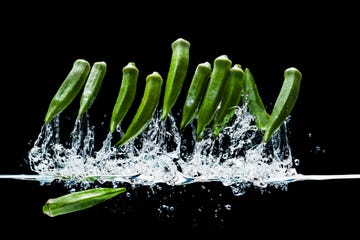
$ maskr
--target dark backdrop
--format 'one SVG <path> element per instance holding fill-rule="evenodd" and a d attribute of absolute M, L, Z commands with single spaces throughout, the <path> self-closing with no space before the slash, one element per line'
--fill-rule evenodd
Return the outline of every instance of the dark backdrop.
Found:
<path fill-rule="evenodd" d="M 187 39 L 191 44 L 190 71 L 199 62 L 210 61 L 222 54 L 252 71 L 265 105 L 271 109 L 281 85 L 285 68 L 295 66 L 302 72 L 303 78 L 299 98 L 291 115 L 289 138 L 293 156 L 301 161 L 297 172 L 305 174 L 337 174 L 360 173 L 358 158 L 357 92 L 359 40 L 355 32 L 354 20 L 349 7 L 328 6 L 324 8 L 289 6 L 283 11 L 267 11 L 260 15 L 257 8 L 237 8 L 229 6 L 210 12 L 200 9 L 193 12 L 194 20 L 189 18 L 191 6 L 176 6 L 183 10 L 181 14 L 173 12 L 176 8 L 166 11 L 139 13 L 134 6 L 101 17 L 95 12 L 65 10 L 55 14 L 52 8 L 39 14 L 15 11 L 1 21 L 1 110 L 2 114 L 1 133 L 2 139 L 0 169 L 1 174 L 29 173 L 29 169 L 25 160 L 28 152 L 39 133 L 49 102 L 75 60 L 82 57 L 90 62 L 105 61 L 108 65 L 108 72 L 101 91 L 90 112 L 91 121 L 95 124 L 96 139 L 103 139 L 107 133 L 106 128 L 121 80 L 121 69 L 130 61 L 134 61 L 140 70 L 140 78 L 156 70 L 166 77 L 171 55 L 170 44 L 179 37 Z M 85 211 L 54 218 L 42 214 L 41 209 L 47 199 L 67 192 L 61 185 L 42 186 L 38 183 L 12 180 L 0 180 L 1 191 L 0 209 L 3 220 L 0 229 L 15 236 L 22 232 L 9 230 L 32 227 L 28 233 L 49 230 L 54 234 L 69 234 L 68 230 L 75 231 L 117 235 L 121 237 L 122 232 L 128 232 L 135 236 L 143 232 L 165 237 L 167 229 L 175 234 L 187 233 L 194 230 L 204 232 L 219 231 L 236 233 L 240 235 L 304 236 L 332 234 L 350 234 L 356 232 L 357 216 L 360 212 L 358 191 L 360 180 L 337 180 L 317 182 L 313 181 L 291 183 L 286 191 L 273 189 L 265 193 L 250 188 L 243 196 L 235 197 L 229 189 L 217 183 L 176 187 L 162 186 L 161 190 L 152 190 L 147 187 L 140 187 L 130 190 L 131 197 L 125 195 Z M 70 119 L 74 119 L 77 109 L 69 107 L 66 114 Z M 338 12 L 348 13 L 340 20 L 336 17 Z M 124 17 L 127 11 L 134 13 L 129 17 Z M 101 6 L 98 12 L 107 13 Z"/>

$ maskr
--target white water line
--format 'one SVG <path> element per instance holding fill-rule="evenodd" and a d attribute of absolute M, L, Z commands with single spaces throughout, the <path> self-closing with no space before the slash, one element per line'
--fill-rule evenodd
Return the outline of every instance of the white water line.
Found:
<path fill-rule="evenodd" d="M 300 181 L 308 181 L 331 180 L 341 180 L 360 179 L 360 174 L 345 174 L 323 175 L 309 175 L 297 174 L 295 175 L 276 178 L 270 178 L 264 182 L 271 183 L 288 183 Z M 131 183 L 143 182 L 143 185 L 149 185 L 162 182 L 152 182 L 151 178 L 145 176 L 139 175 L 130 176 L 114 175 L 103 175 L 99 176 L 84 176 L 79 180 L 94 179 L 100 179 L 103 181 L 113 181 Z M 27 174 L 0 174 L 0 179 L 7 179 L 24 180 L 44 182 L 51 182 L 56 179 L 65 181 L 70 180 L 74 180 L 66 176 L 53 176 L 49 175 Z M 187 177 L 180 174 L 179 175 L 174 185 L 182 185 L 194 183 L 199 182 L 214 182 L 221 180 L 213 178 L 195 177 Z"/>

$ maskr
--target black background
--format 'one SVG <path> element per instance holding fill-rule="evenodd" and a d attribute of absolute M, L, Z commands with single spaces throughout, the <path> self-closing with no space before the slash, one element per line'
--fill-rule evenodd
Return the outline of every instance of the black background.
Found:
<path fill-rule="evenodd" d="M 90 111 L 91 121 L 95 125 L 96 139 L 101 142 L 107 134 L 107 125 L 121 80 L 121 69 L 130 61 L 135 62 L 140 71 L 139 79 L 156 70 L 165 78 L 169 66 L 172 42 L 181 36 L 191 43 L 189 71 L 193 71 L 198 63 L 207 61 L 212 62 L 218 55 L 227 54 L 232 61 L 250 69 L 254 76 L 265 105 L 271 109 L 283 81 L 283 71 L 288 67 L 296 67 L 302 72 L 303 78 L 299 98 L 291 115 L 289 137 L 293 156 L 301 161 L 297 172 L 305 174 L 341 174 L 360 173 L 357 144 L 358 129 L 357 106 L 358 59 L 359 51 L 355 22 L 350 6 L 305 6 L 288 4 L 270 11 L 271 6 L 241 7 L 224 4 L 214 10 L 196 9 L 191 5 L 179 5 L 165 9 L 139 11 L 139 6 L 123 6 L 109 10 L 104 3 L 95 6 L 97 11 L 85 11 L 68 6 L 63 10 L 48 6 L 43 12 L 26 10 L 28 6 L 22 6 L 21 11 L 10 9 L 11 14 L 1 20 L 1 110 L 2 114 L 1 131 L 2 138 L 0 168 L 0 174 L 30 173 L 25 158 L 39 133 L 49 102 L 71 67 L 74 60 L 82 58 L 90 62 L 105 61 L 108 65 L 108 71 L 101 90 Z M 264 235 L 282 237 L 343 234 L 350 235 L 356 233 L 359 213 L 359 180 L 348 180 L 314 181 L 291 183 L 286 190 L 271 190 L 263 194 L 256 189 L 250 189 L 242 196 L 233 196 L 230 189 L 216 183 L 176 187 L 162 186 L 161 190 L 153 190 L 148 187 L 129 188 L 130 198 L 125 195 L 87 210 L 54 218 L 44 215 L 40 209 L 47 199 L 68 192 L 60 185 L 42 186 L 37 182 L 9 180 L 0 180 L 1 192 L 0 209 L 3 221 L 0 225 L 1 232 L 7 232 L 15 237 L 23 232 L 10 230 L 30 228 L 27 234 L 37 234 L 47 228 L 54 235 L 75 232 L 119 236 L 127 232 L 135 236 L 143 233 L 166 237 L 165 231 L 170 230 L 175 234 L 188 234 L 192 231 L 206 233 L 214 231 L 256 236 Z M 77 109 L 74 103 L 66 111 L 67 119 L 61 129 L 72 129 Z M 181 98 L 174 109 L 180 109 Z M 227 204 L 231 205 L 231 210 L 224 209 Z M 339 13 L 346 14 L 340 18 Z M 174 210 L 166 209 L 172 206 Z"/>

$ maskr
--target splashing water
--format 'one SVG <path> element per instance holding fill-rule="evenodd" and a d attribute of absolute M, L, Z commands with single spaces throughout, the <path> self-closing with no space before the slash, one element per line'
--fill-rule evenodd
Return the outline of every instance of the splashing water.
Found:
<path fill-rule="evenodd" d="M 246 188 L 252 185 L 261 188 L 271 186 L 286 188 L 286 181 L 268 181 L 272 179 L 290 178 L 297 175 L 287 136 L 286 121 L 268 143 L 262 142 L 262 134 L 254 123 L 254 117 L 247 112 L 246 105 L 238 108 L 232 121 L 217 138 L 211 137 L 211 132 L 208 128 L 202 140 L 196 142 L 194 129 L 191 125 L 191 134 L 179 133 L 174 117 L 170 115 L 165 122 L 160 120 L 160 112 L 157 112 L 144 132 L 139 136 L 121 148 L 112 145 L 113 134 L 109 133 L 99 151 L 95 149 L 94 129 L 89 123 L 89 117 L 86 113 L 83 118 L 76 119 L 74 128 L 71 133 L 71 143 L 68 148 L 60 141 L 60 122 L 58 116 L 49 124 L 43 126 L 39 135 L 28 155 L 28 159 L 31 170 L 42 176 L 52 176 L 70 181 L 98 181 L 129 182 L 133 184 L 152 185 L 159 183 L 174 185 L 186 184 L 196 182 L 221 181 L 223 185 L 231 187 L 235 195 L 242 195 Z M 122 133 L 119 127 L 117 133 Z"/>

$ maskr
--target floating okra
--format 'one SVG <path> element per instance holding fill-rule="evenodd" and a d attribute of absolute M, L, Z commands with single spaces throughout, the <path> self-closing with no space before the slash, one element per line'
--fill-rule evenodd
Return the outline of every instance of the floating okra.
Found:
<path fill-rule="evenodd" d="M 74 99 L 80 91 L 83 86 L 90 71 L 90 65 L 87 61 L 82 59 L 77 59 L 73 64 L 72 68 L 52 99 L 48 108 L 48 110 L 44 119 L 45 123 L 49 123 L 55 116 L 68 107 L 68 106 Z"/>
<path fill-rule="evenodd" d="M 80 101 L 80 107 L 78 112 L 78 116 L 81 117 L 92 105 L 101 87 L 104 77 L 106 73 L 107 66 L 105 62 L 95 62 L 92 67 L 90 71 L 89 75 L 86 81 Z"/>
<path fill-rule="evenodd" d="M 115 144 L 120 147 L 126 143 L 140 134 L 148 125 L 153 117 L 159 102 L 161 94 L 163 80 L 161 76 L 158 72 L 153 72 L 152 74 L 148 75 L 146 79 L 146 83 L 144 93 L 140 104 L 135 115 L 132 120 L 126 131 L 119 141 Z"/>
<path fill-rule="evenodd" d="M 267 127 L 268 122 L 270 118 L 270 116 L 267 112 L 265 107 L 259 94 L 256 84 L 252 75 L 249 69 L 247 68 L 246 67 L 244 71 L 245 75 L 245 92 L 247 96 L 248 102 L 248 109 L 251 115 L 252 114 L 255 118 L 255 122 L 258 128 L 265 131 Z"/>
<path fill-rule="evenodd" d="M 43 213 L 51 217 L 53 217 L 70 213 L 86 209 L 96 205 L 112 198 L 126 191 L 126 188 L 122 187 L 123 188 L 99 188 L 89 189 L 71 193 L 55 198 L 48 199 L 46 203 L 43 206 Z"/>
<path fill-rule="evenodd" d="M 189 53 L 190 43 L 182 38 L 180 38 L 175 41 L 171 44 L 172 50 L 172 55 L 169 69 L 166 81 L 165 92 L 163 101 L 162 114 L 161 118 L 162 120 L 166 119 L 170 111 L 174 105 L 181 91 L 184 82 L 186 77 L 189 61 Z"/>
<path fill-rule="evenodd" d="M 198 65 L 193 76 L 190 86 L 188 90 L 184 105 L 183 107 L 181 123 L 180 124 L 180 129 L 181 131 L 192 121 L 196 114 L 200 105 L 201 100 L 203 96 L 212 70 L 210 62 L 206 62 Z"/>
<path fill-rule="evenodd" d="M 201 135 L 205 129 L 212 120 L 214 116 L 221 99 L 224 90 L 225 82 L 228 73 L 232 65 L 232 61 L 225 55 L 221 55 L 214 60 L 214 65 L 206 91 L 201 103 L 197 118 L 197 126 L 196 133 L 198 140 L 201 136 Z"/>
<path fill-rule="evenodd" d="M 298 97 L 298 95 L 300 88 L 300 83 L 302 78 L 302 74 L 297 68 L 292 67 L 284 70 L 284 81 L 279 94 L 275 103 L 269 120 L 263 137 L 263 141 L 267 142 L 271 136 L 280 126 L 286 119 L 292 110 Z"/>
<path fill-rule="evenodd" d="M 224 92 L 222 98 L 220 107 L 216 113 L 214 119 L 212 130 L 215 137 L 219 135 L 224 126 L 228 123 L 235 114 L 236 108 L 239 104 L 244 92 L 245 83 L 244 82 L 244 72 L 239 64 L 235 64 L 229 71 L 226 82 Z"/>
<path fill-rule="evenodd" d="M 129 62 L 123 69 L 123 72 L 121 85 L 115 105 L 112 113 L 110 125 L 110 132 L 115 132 L 116 128 L 121 122 L 126 115 L 132 104 L 135 97 L 136 93 L 137 84 L 139 71 L 133 62 Z"/>

